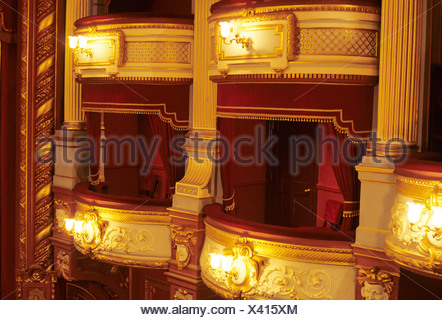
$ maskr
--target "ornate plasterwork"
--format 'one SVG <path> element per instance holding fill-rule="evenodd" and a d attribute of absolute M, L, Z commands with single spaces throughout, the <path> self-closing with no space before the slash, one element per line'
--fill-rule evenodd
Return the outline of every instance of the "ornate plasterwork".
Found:
<path fill-rule="evenodd" d="M 394 290 L 395 286 L 392 275 L 380 269 L 380 268 L 376 266 L 369 268 L 363 268 L 359 269 L 359 274 L 357 279 L 361 287 L 361 296 L 366 300 L 389 300 L 391 294 Z"/>
<path fill-rule="evenodd" d="M 103 220 L 99 213 L 94 207 L 90 207 L 90 209 L 83 212 L 76 216 L 84 221 L 82 233 L 74 233 L 74 241 L 88 252 L 92 250 L 110 252 L 117 251 L 128 253 L 150 251 L 154 251 L 152 247 L 153 241 L 153 236 L 151 231 L 147 229 L 130 229 L 129 227 L 119 226 L 109 226 L 108 222 Z"/>
<path fill-rule="evenodd" d="M 170 248 L 170 244 L 167 244 L 171 237 L 163 231 L 168 230 L 170 219 L 167 211 L 163 212 L 128 211 L 108 208 L 89 206 L 83 203 L 77 202 L 77 210 L 75 219 L 83 222 L 82 228 L 81 232 L 73 232 L 75 247 L 82 253 L 100 261 L 114 263 L 129 266 L 159 268 L 163 268 L 167 267 L 167 260 L 171 258 L 167 254 L 161 255 L 163 248 Z"/>
<path fill-rule="evenodd" d="M 134 267 L 146 268 L 153 269 L 168 269 L 168 262 L 169 258 L 165 258 L 149 257 L 130 255 L 114 254 L 110 254 L 92 250 L 94 251 L 89 252 L 85 250 L 79 246 L 75 243 L 74 244 L 79 252 L 85 255 L 89 255 L 93 259 L 98 260 L 102 262 L 121 265 L 121 266 Z"/>
<path fill-rule="evenodd" d="M 99 31 L 104 31 L 116 29 L 168 29 L 189 30 L 193 30 L 195 26 L 188 24 L 177 24 L 155 23 L 141 23 L 135 24 L 131 23 L 133 24 L 102 24 L 95 26 L 96 30 Z"/>
<path fill-rule="evenodd" d="M 351 56 L 374 57 L 378 57 L 378 32 L 374 30 L 348 29 L 330 28 L 306 28 L 297 30 L 297 39 L 296 43 L 297 49 L 297 53 L 301 55 L 338 55 Z"/>
<path fill-rule="evenodd" d="M 185 175 L 181 181 L 177 182 L 176 187 L 176 194 L 181 194 L 190 196 L 195 197 L 206 197 L 210 196 L 210 192 L 209 188 L 212 176 L 213 169 L 214 163 L 209 159 L 197 159 L 190 157 L 188 161 L 188 166 L 187 166 Z"/>
<path fill-rule="evenodd" d="M 264 78 L 269 79 L 292 79 L 296 82 L 311 78 L 316 82 L 321 82 L 325 80 L 334 80 L 337 74 L 346 82 L 354 83 L 353 78 L 358 76 L 374 78 L 374 81 L 363 81 L 368 84 L 375 83 L 379 72 L 379 58 L 380 10 L 376 8 L 357 6 L 318 4 L 320 5 L 301 5 L 266 7 L 243 9 L 232 8 L 230 12 L 219 13 L 215 12 L 209 19 L 212 30 L 212 35 L 217 38 L 217 46 L 211 46 L 217 53 L 211 53 L 210 61 L 211 65 L 216 65 L 217 70 L 209 70 L 210 78 L 222 75 L 225 79 L 229 76 L 244 76 L 248 79 Z M 222 43 L 218 24 L 222 21 L 241 21 L 244 26 L 240 35 L 250 38 L 252 49 L 254 44 L 259 44 L 258 48 L 266 48 L 266 53 L 275 46 L 274 36 L 257 30 L 247 32 L 247 28 L 263 28 L 268 22 L 285 24 L 284 17 L 288 17 L 288 25 L 284 26 L 283 37 L 288 39 L 288 45 L 283 47 L 282 56 L 262 59 L 257 54 L 260 50 L 242 50 L 243 55 L 235 57 L 235 61 L 224 61 L 230 59 L 221 49 L 226 48 Z M 332 17 L 333 11 L 346 12 Z M 320 74 L 326 68 L 331 76 Z"/>
<path fill-rule="evenodd" d="M 55 264 L 55 268 L 58 277 L 62 277 L 70 282 L 72 279 L 69 274 L 70 270 L 70 256 L 68 253 L 67 255 L 65 251 L 59 251 L 57 254 Z"/>
<path fill-rule="evenodd" d="M 152 247 L 154 239 L 151 231 L 146 229 L 131 230 L 127 228 L 121 227 L 113 227 L 111 228 L 106 228 L 101 245 L 96 249 L 108 252 L 117 251 L 121 251 L 125 253 L 152 251 L 155 251 Z"/>
<path fill-rule="evenodd" d="M 322 5 L 298 5 L 275 7 L 260 7 L 247 10 L 248 9 L 244 9 L 221 14 L 215 14 L 209 18 L 209 21 L 216 19 L 220 20 L 237 18 L 247 16 L 252 12 L 255 14 L 275 13 L 288 12 L 307 12 L 311 11 L 322 12 L 320 11 L 329 12 L 335 11 L 338 12 L 351 12 L 360 13 L 375 14 L 379 15 L 381 12 L 380 8 L 363 6 L 351 5 L 328 5 L 324 4 Z"/>
<path fill-rule="evenodd" d="M 197 239 L 195 234 L 196 230 L 187 229 L 186 227 L 179 225 L 171 225 L 172 239 L 172 246 L 176 251 L 175 258 L 177 262 L 178 269 L 185 269 L 188 265 L 193 254 L 192 246 L 193 247 L 196 245 Z"/>
<path fill-rule="evenodd" d="M 97 80 L 104 77 L 108 78 L 112 81 L 119 79 L 140 78 L 150 82 L 190 82 L 192 78 L 193 25 L 145 23 L 137 24 L 129 23 L 127 24 L 114 24 L 110 25 L 100 24 L 89 27 L 80 27 L 75 31 L 75 35 L 82 35 L 88 37 L 88 47 L 97 52 L 97 57 L 90 58 L 83 54 L 76 54 L 77 59 L 74 63 L 77 76 L 80 81 L 87 79 Z M 168 29 L 175 29 L 170 36 Z M 158 29 L 154 33 L 152 29 Z"/>
<path fill-rule="evenodd" d="M 119 72 L 119 68 L 126 62 L 125 40 L 125 36 L 123 32 L 119 30 L 103 31 L 98 32 L 95 28 L 90 28 L 85 32 L 83 29 L 80 33 L 78 30 L 74 33 L 77 37 L 79 35 L 87 37 L 87 45 L 92 51 L 92 56 L 79 52 L 74 52 L 74 60 L 75 74 L 81 78 L 84 69 L 105 69 L 106 73 L 115 77 Z M 104 52 L 108 52 L 108 54 L 103 54 Z"/>
<path fill-rule="evenodd" d="M 54 200 L 55 214 L 56 225 L 55 227 L 58 232 L 64 232 L 65 220 L 66 219 L 70 218 L 70 213 L 69 204 L 66 202 L 60 199 L 56 199 Z"/>
<path fill-rule="evenodd" d="M 127 41 L 125 46 L 127 61 L 129 63 L 168 63 L 191 64 L 191 43 L 189 42 L 154 41 L 145 41 L 139 42 L 131 41 Z"/>
<path fill-rule="evenodd" d="M 50 239 L 53 222 L 53 195 L 51 191 L 53 167 L 47 141 L 41 142 L 40 138 L 51 136 L 53 132 L 56 97 L 56 49 L 57 29 L 56 25 L 57 9 L 57 0 L 47 0 L 27 1 L 20 1 L 19 13 L 23 19 L 18 37 L 19 47 L 19 86 L 20 90 L 19 111 L 19 203 L 19 223 L 18 266 L 21 272 L 25 272 L 29 265 L 35 263 L 46 269 L 53 263 L 53 252 Z M 49 160 L 45 163 L 35 161 L 34 155 L 39 155 L 41 159 Z"/>
<path fill-rule="evenodd" d="M 424 238 L 425 234 L 424 232 L 412 233 L 410 229 L 407 217 L 408 209 L 408 205 L 404 202 L 399 201 L 396 199 L 395 203 L 392 209 L 392 217 L 389 226 L 390 233 L 399 241 L 405 246 L 415 245 L 421 241 Z"/>
<path fill-rule="evenodd" d="M 441 191 L 439 197 L 442 198 L 442 183 L 439 181 L 426 180 L 407 177 L 399 175 L 396 175 L 397 183 L 397 192 L 402 195 L 416 199 L 423 200 L 429 198 L 434 191 L 435 187 L 439 187 Z"/>
<path fill-rule="evenodd" d="M 238 18 L 242 22 L 241 35 L 247 34 L 250 38 L 254 39 L 251 45 L 253 49 L 255 42 L 260 41 L 278 43 L 265 52 L 259 53 L 255 50 L 249 50 L 244 49 L 240 52 L 232 54 L 225 50 L 232 47 L 225 45 L 220 34 L 219 22 L 223 20 L 215 18 L 215 33 L 218 40 L 216 46 L 217 50 L 216 59 L 218 70 L 225 78 L 230 71 L 229 64 L 241 62 L 244 63 L 270 63 L 270 67 L 281 77 L 288 65 L 288 62 L 295 59 L 295 55 L 296 19 L 294 14 L 290 12 L 286 12 L 256 13 L 255 10 L 243 10 Z M 265 39 L 260 38 L 265 37 Z"/>
<path fill-rule="evenodd" d="M 186 291 L 186 290 L 179 288 L 175 291 L 175 293 L 173 299 L 176 300 L 193 300 L 193 296 Z"/>
<path fill-rule="evenodd" d="M 256 289 L 255 290 L 255 294 L 270 299 L 282 299 L 289 298 L 293 300 L 315 299 L 330 300 L 331 296 L 329 295 L 332 283 L 330 275 L 324 271 L 320 270 L 298 270 L 284 266 L 274 266 L 276 267 L 266 268 Z"/>
<path fill-rule="evenodd" d="M 45 295 L 44 290 L 43 290 L 39 288 L 30 288 L 28 291 L 28 300 L 46 300 L 46 296 Z"/>
<path fill-rule="evenodd" d="M 55 284 L 57 280 L 55 272 L 49 271 L 42 269 L 38 264 L 34 264 L 29 267 L 29 272 L 18 271 L 16 276 L 17 290 L 17 299 L 20 300 L 26 299 L 49 300 L 55 300 Z"/>
<path fill-rule="evenodd" d="M 81 232 L 74 232 L 74 241 L 79 244 L 88 252 L 92 250 L 97 248 L 102 245 L 103 233 L 107 226 L 106 222 L 102 221 L 97 212 L 93 207 L 89 207 L 91 208 L 83 212 L 78 216 L 83 222 L 83 224 Z"/>
<path fill-rule="evenodd" d="M 389 225 L 389 233 L 386 239 L 385 248 L 385 253 L 393 260 L 400 264 L 405 265 L 411 268 L 441 276 L 442 274 L 442 235 L 430 230 L 424 225 L 422 221 L 428 220 L 428 211 L 423 211 L 422 215 L 426 217 L 415 224 L 410 223 L 408 216 L 409 207 L 408 203 L 411 201 L 421 202 L 423 199 L 414 199 L 403 196 L 399 194 L 392 209 L 392 216 Z M 437 202 L 437 196 L 429 197 Z"/>
<path fill-rule="evenodd" d="M 240 238 L 231 249 L 226 249 L 222 252 L 215 248 L 205 245 L 201 259 L 202 274 L 205 284 L 219 295 L 228 299 L 331 299 L 330 292 L 332 285 L 332 281 L 330 275 L 323 270 L 301 270 L 282 264 L 271 264 L 269 259 L 259 256 L 253 248 L 253 243 L 249 242 L 247 238 Z M 230 270 L 225 270 L 222 268 L 214 268 L 211 264 L 209 256 L 209 252 L 212 254 L 221 254 L 225 256 L 231 256 L 232 261 Z"/>
<path fill-rule="evenodd" d="M 33 104 L 35 115 L 35 128 L 33 140 L 36 139 L 35 148 L 35 154 L 40 154 L 44 158 L 51 157 L 46 141 L 36 143 L 40 138 L 50 136 L 53 132 L 54 127 L 55 87 L 56 31 L 56 1 L 52 0 L 46 1 L 40 0 L 35 2 L 37 22 L 37 28 L 35 42 L 35 64 L 36 68 L 35 81 L 35 94 Z M 53 254 L 49 238 L 51 234 L 50 229 L 53 223 L 53 195 L 51 191 L 53 168 L 53 162 L 46 163 L 36 162 L 34 166 L 34 176 L 33 180 L 34 190 L 34 208 L 32 208 L 34 216 L 34 237 L 39 240 L 36 242 L 34 252 L 34 262 L 40 264 L 43 268 L 52 264 Z M 32 126 L 27 127 L 28 131 Z"/>
<path fill-rule="evenodd" d="M 326 248 L 320 247 L 306 246 L 291 244 L 274 242 L 251 238 L 247 238 L 249 242 L 253 243 L 254 250 L 261 256 L 271 258 L 276 258 L 281 259 L 320 263 L 325 264 L 348 265 L 354 265 L 355 259 L 351 249 Z M 207 237 L 227 247 L 231 247 L 239 238 L 241 236 L 218 229 L 206 223 L 206 237 Z"/>
<path fill-rule="evenodd" d="M 118 209 L 95 206 L 93 208 L 101 218 L 106 221 L 122 222 L 127 223 L 141 223 L 152 224 L 169 225 L 171 220 L 169 216 L 168 211 L 139 211 Z M 77 201 L 76 204 L 79 211 L 82 212 L 89 210 L 91 208 L 88 204 Z"/>

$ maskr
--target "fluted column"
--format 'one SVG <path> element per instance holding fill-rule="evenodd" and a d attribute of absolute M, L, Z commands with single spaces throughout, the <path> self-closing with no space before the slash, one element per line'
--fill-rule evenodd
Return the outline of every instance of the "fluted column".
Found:
<path fill-rule="evenodd" d="M 193 101 L 192 124 L 192 129 L 216 130 L 216 84 L 209 80 L 208 73 L 208 67 L 210 56 L 210 47 L 211 49 L 208 21 L 207 20 L 210 14 L 210 8 L 212 4 L 218 2 L 218 0 L 195 0 L 195 22 L 194 37 L 195 41 L 194 62 Z"/>
<path fill-rule="evenodd" d="M 418 122 L 419 94 L 421 67 L 421 55 L 423 49 L 421 44 L 423 0 L 388 0 L 382 2 L 382 19 L 380 65 L 379 90 L 378 129 L 377 130 L 378 136 L 382 141 L 378 145 L 377 151 L 378 155 L 385 155 L 385 147 L 387 142 L 392 139 L 402 139 L 409 148 L 417 148 L 418 140 Z M 391 155 L 401 151 L 393 147 L 389 149 Z M 402 147 L 397 145 L 396 148 Z"/>
<path fill-rule="evenodd" d="M 65 20 L 66 28 L 65 45 L 66 43 L 65 58 L 65 77 L 64 100 L 64 126 L 70 130 L 84 130 L 85 128 L 84 116 L 81 107 L 81 86 L 75 81 L 75 77 L 73 69 L 73 51 L 68 49 L 68 36 L 72 36 L 74 32 L 74 24 L 76 20 L 91 15 L 91 7 L 90 0 L 66 0 L 66 16 Z"/>

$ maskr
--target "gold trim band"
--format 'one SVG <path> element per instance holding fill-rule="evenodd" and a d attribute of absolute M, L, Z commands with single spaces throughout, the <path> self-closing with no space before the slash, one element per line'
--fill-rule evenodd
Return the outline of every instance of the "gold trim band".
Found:
<path fill-rule="evenodd" d="M 123 77 L 95 77 L 81 78 L 80 82 L 83 83 L 94 82 L 92 83 L 107 82 L 115 82 L 119 83 L 124 82 L 179 82 L 187 83 L 191 84 L 193 82 L 193 78 L 171 77 L 144 77 L 128 76 Z M 123 70 L 128 69 L 123 67 Z"/>
<path fill-rule="evenodd" d="M 396 186 L 397 184 L 397 191 L 399 194 L 417 199 L 424 200 L 430 197 L 433 192 L 434 194 L 435 187 L 439 186 L 440 190 L 442 190 L 442 183 L 438 181 L 418 179 L 406 177 L 404 176 L 396 175 L 397 181 Z M 440 191 L 440 197 L 442 195 Z"/>
<path fill-rule="evenodd" d="M 358 81 L 357 85 L 361 82 L 372 84 L 376 83 L 378 79 L 378 76 L 355 75 L 347 74 L 319 74 L 297 73 L 285 73 L 281 75 L 274 73 L 267 74 L 237 74 L 224 76 L 222 75 L 216 75 L 210 76 L 210 80 L 216 81 L 241 80 L 254 80 L 261 79 L 265 80 L 270 79 L 275 79 L 279 80 L 284 79 L 298 79 L 303 80 L 307 79 L 319 81 L 330 80 L 335 80 Z"/>
<path fill-rule="evenodd" d="M 130 223 L 142 223 L 149 224 L 170 225 L 171 219 L 167 211 L 162 212 L 158 211 L 138 211 L 117 209 L 94 206 L 93 207 L 97 212 L 98 216 L 103 220 L 108 221 Z M 90 210 L 91 206 L 89 204 L 83 203 L 76 201 L 77 209 L 81 212 L 85 212 L 86 210 Z"/>
<path fill-rule="evenodd" d="M 430 262 L 428 258 L 421 256 L 416 255 L 404 251 L 389 245 L 387 242 L 385 245 L 385 251 L 386 255 L 392 259 L 392 260 L 400 265 L 405 266 L 411 269 L 416 270 L 420 272 L 424 272 L 442 279 L 442 274 L 438 274 L 433 271 L 433 267 Z"/>
<path fill-rule="evenodd" d="M 116 264 L 123 266 L 132 267 L 139 267 L 153 269 L 168 269 L 168 262 L 169 258 L 152 258 L 144 259 L 141 257 L 137 259 L 130 258 L 111 255 L 94 252 L 94 251 L 90 252 L 81 247 L 74 242 L 74 245 L 79 252 L 85 255 L 89 255 L 93 259 L 98 260 L 102 262 Z"/>

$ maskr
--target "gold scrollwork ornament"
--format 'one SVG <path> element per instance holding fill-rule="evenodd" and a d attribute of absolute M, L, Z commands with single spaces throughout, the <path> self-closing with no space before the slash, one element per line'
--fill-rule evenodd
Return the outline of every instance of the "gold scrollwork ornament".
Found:
<path fill-rule="evenodd" d="M 178 269 L 185 269 L 188 265 L 193 254 L 192 247 L 196 245 L 197 239 L 193 230 L 189 230 L 182 226 L 176 225 L 171 226 L 172 234 L 172 240 L 173 248 L 177 250 L 175 256 L 177 263 Z"/>
<path fill-rule="evenodd" d="M 56 258 L 56 263 L 55 261 L 57 275 L 58 277 L 62 277 L 68 281 L 72 281 L 72 279 L 69 275 L 70 267 L 70 256 L 63 251 L 59 251 Z"/>
<path fill-rule="evenodd" d="M 83 213 L 83 224 L 82 231 L 78 233 L 74 233 L 74 238 L 75 242 L 80 243 L 87 253 L 91 253 L 91 250 L 95 249 L 101 244 L 103 231 L 107 226 L 107 222 L 102 221 L 98 215 L 97 210 L 91 207 Z"/>
<path fill-rule="evenodd" d="M 269 299 L 284 299 L 288 297 L 292 300 L 314 299 L 315 300 L 329 300 L 333 298 L 329 295 L 331 288 L 331 278 L 324 270 L 312 270 L 308 271 L 304 270 L 298 270 L 285 266 L 279 265 L 267 268 L 263 272 L 256 288 L 247 295 L 250 296 L 257 295 Z"/>
<path fill-rule="evenodd" d="M 175 293 L 174 297 L 172 298 L 175 300 L 193 300 L 193 296 L 186 291 L 186 290 L 178 288 Z"/>
<path fill-rule="evenodd" d="M 54 200 L 55 214 L 56 222 L 57 222 L 55 227 L 58 232 L 62 232 L 64 231 L 65 219 L 69 218 L 70 214 L 70 211 L 69 204 L 61 199 L 56 199 Z"/>
<path fill-rule="evenodd" d="M 252 244 L 245 238 L 239 238 L 232 249 L 233 255 L 232 267 L 227 277 L 227 284 L 233 295 L 241 299 L 248 292 L 257 286 L 261 269 L 266 264 L 264 258 L 257 256 L 253 249 Z"/>

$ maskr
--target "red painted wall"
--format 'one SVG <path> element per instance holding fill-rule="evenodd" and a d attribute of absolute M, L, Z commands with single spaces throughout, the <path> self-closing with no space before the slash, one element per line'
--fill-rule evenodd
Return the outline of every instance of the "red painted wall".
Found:
<path fill-rule="evenodd" d="M 17 97 L 16 92 L 17 66 L 17 45 L 12 43 L 1 42 L 1 89 L 0 98 L 1 102 L 0 123 L 0 299 L 14 299 L 16 294 L 9 294 L 15 291 L 15 231 L 16 193 L 16 154 L 18 147 L 16 151 L 16 101 Z M 17 27 L 17 0 L 5 0 L 0 3 L 0 9 L 3 14 L 3 26 L 10 31 L 15 31 Z"/>

